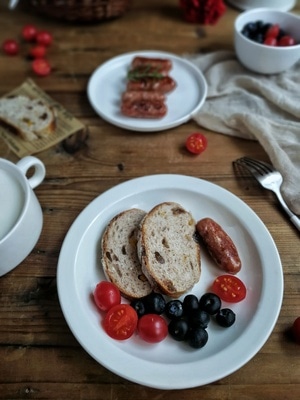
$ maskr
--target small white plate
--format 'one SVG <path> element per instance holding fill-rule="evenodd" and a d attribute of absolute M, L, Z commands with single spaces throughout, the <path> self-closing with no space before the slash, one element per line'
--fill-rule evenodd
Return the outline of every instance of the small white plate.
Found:
<path fill-rule="evenodd" d="M 265 7 L 282 11 L 288 11 L 292 9 L 295 5 L 296 1 L 294 0 L 241 0 L 227 0 L 229 4 L 230 4 L 241 10 L 248 10 L 256 8 L 260 8 Z"/>
<path fill-rule="evenodd" d="M 201 71 L 190 62 L 170 53 L 154 51 L 138 51 L 124 54 L 116 57 L 99 66 L 92 75 L 88 83 L 87 91 L 89 100 L 96 113 L 105 120 L 119 127 L 130 130 L 143 132 L 160 131 L 172 128 L 182 124 L 191 119 L 193 115 L 199 111 L 205 100 L 207 93 L 207 87 L 205 79 Z M 177 86 L 172 92 L 168 94 L 166 102 L 168 109 L 166 116 L 160 119 L 150 119 L 132 118 L 122 115 L 120 109 L 120 103 L 122 94 L 126 89 L 127 74 L 129 70 L 131 62 L 135 56 L 140 56 L 158 58 L 167 58 L 172 61 L 173 67 L 169 74 L 176 81 Z"/>
<path fill-rule="evenodd" d="M 277 320 L 281 306 L 283 293 L 283 272 L 278 252 L 270 234 L 258 216 L 241 200 L 226 190 L 209 182 L 191 177 L 179 175 L 153 175 L 128 181 L 109 190 L 98 197 L 87 206 L 73 223 L 64 241 L 59 258 L 57 277 L 59 299 L 66 320 L 74 335 L 82 346 L 95 360 L 114 373 L 131 381 L 159 389 L 181 389 L 204 385 L 220 379 L 236 371 L 251 359 L 262 347 L 270 335 Z M 236 243 L 243 265 L 238 275 L 247 287 L 247 298 L 238 304 L 223 303 L 224 307 L 228 306 L 233 309 L 237 317 L 235 324 L 229 328 L 221 328 L 212 320 L 208 328 L 209 340 L 205 347 L 195 350 L 168 337 L 160 343 L 154 345 L 145 343 L 136 335 L 125 341 L 117 341 L 108 337 L 101 326 L 101 317 L 92 300 L 92 293 L 97 283 L 105 279 L 100 260 L 101 256 L 99 243 L 104 230 L 111 218 L 123 210 L 134 207 L 148 211 L 155 205 L 164 201 L 174 201 L 179 203 L 192 213 L 196 221 L 208 216 L 219 222 Z M 199 297 L 208 291 L 214 279 L 225 272 L 220 271 L 202 249 L 201 255 L 202 271 L 200 280 L 191 291 Z"/>

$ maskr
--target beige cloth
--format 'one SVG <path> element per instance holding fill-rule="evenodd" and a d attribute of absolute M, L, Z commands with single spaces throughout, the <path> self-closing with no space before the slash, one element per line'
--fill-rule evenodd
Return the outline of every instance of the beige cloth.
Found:
<path fill-rule="evenodd" d="M 230 135 L 259 141 L 267 153 L 274 167 L 282 173 L 284 180 L 282 187 L 282 194 L 289 206 L 296 214 L 300 214 L 300 62 L 289 70 L 277 75 L 261 75 L 248 71 L 237 60 L 234 53 L 229 51 L 219 51 L 213 53 L 201 55 L 185 55 L 185 57 L 199 67 L 204 74 L 208 87 L 207 99 L 199 112 L 193 118 L 198 124 L 206 129 Z"/>

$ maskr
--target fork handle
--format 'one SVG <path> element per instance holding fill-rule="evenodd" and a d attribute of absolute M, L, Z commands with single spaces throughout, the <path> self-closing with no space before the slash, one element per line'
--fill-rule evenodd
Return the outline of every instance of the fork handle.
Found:
<path fill-rule="evenodd" d="M 300 219 L 295 215 L 293 215 L 290 219 L 291 221 L 298 230 L 300 231 Z"/>
<path fill-rule="evenodd" d="M 284 210 L 288 215 L 290 219 L 290 220 L 299 231 L 300 231 L 300 219 L 290 210 L 282 196 L 279 190 L 274 190 L 274 192 L 276 195 L 280 203 Z"/>

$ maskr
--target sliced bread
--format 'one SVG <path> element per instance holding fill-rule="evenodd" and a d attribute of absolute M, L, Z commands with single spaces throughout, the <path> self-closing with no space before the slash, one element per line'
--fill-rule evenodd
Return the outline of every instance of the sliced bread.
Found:
<path fill-rule="evenodd" d="M 154 207 L 143 219 L 139 229 L 137 248 L 139 257 L 143 271 L 153 288 L 172 298 L 177 298 L 184 294 L 187 290 L 191 289 L 195 283 L 199 281 L 201 272 L 200 249 L 199 245 L 195 240 L 195 222 L 191 214 L 183 208 L 180 204 L 172 202 L 164 202 Z"/>
<path fill-rule="evenodd" d="M 44 102 L 40 99 L 31 99 L 28 97 L 21 95 L 13 96 L 2 98 L 0 100 L 0 120 L 6 125 L 12 128 L 23 140 L 32 141 L 42 137 L 45 137 L 55 130 L 55 116 L 53 110 Z"/>
<path fill-rule="evenodd" d="M 142 271 L 140 263 L 137 254 L 137 232 L 139 225 L 146 213 L 139 209 L 133 208 L 120 213 L 113 218 L 108 225 L 102 237 L 101 243 L 102 251 L 102 263 L 104 272 L 108 280 L 117 285 L 124 297 L 131 299 L 140 298 L 150 293 L 152 289 L 148 281 Z"/>

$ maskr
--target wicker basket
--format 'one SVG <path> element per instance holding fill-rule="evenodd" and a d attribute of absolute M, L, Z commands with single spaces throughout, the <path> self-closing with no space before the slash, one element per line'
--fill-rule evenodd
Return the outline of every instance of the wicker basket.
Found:
<path fill-rule="evenodd" d="M 63 20 L 78 22 L 87 22 L 107 20 L 121 16 L 126 12 L 132 0 L 30 0 L 30 5 L 34 10 L 43 15 Z"/>

